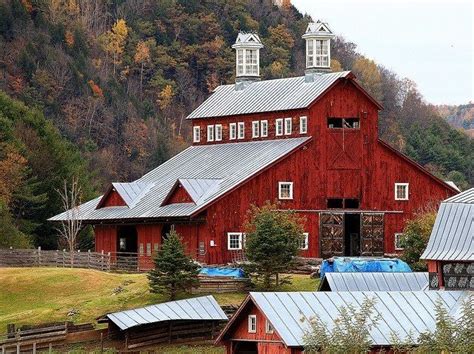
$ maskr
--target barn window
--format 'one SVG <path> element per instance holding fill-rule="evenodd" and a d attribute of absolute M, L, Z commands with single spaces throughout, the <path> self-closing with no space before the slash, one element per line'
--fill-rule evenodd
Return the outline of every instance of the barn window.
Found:
<path fill-rule="evenodd" d="M 339 209 L 343 208 L 343 199 L 341 198 L 328 198 L 327 201 L 327 208 L 330 209 Z"/>
<path fill-rule="evenodd" d="M 228 250 L 241 250 L 242 248 L 242 233 L 233 232 L 229 232 L 228 235 Z"/>
<path fill-rule="evenodd" d="M 144 255 L 144 245 L 145 244 L 141 243 L 139 245 L 139 253 L 140 255 Z"/>
<path fill-rule="evenodd" d="M 268 135 L 268 121 L 266 120 L 262 120 L 261 123 L 261 137 L 267 137 Z"/>
<path fill-rule="evenodd" d="M 213 142 L 214 140 L 214 125 L 208 125 L 207 128 L 207 141 L 209 142 Z"/>
<path fill-rule="evenodd" d="M 285 135 L 291 135 L 292 131 L 292 118 L 285 118 Z"/>
<path fill-rule="evenodd" d="M 152 251 L 151 250 L 151 243 L 147 243 L 146 246 L 146 252 L 147 256 L 151 256 Z"/>
<path fill-rule="evenodd" d="M 236 123 L 230 123 L 229 128 L 229 139 L 231 140 L 235 140 L 237 136 L 237 127 Z"/>
<path fill-rule="evenodd" d="M 395 183 L 395 200 L 408 200 L 409 198 L 409 184 L 407 183 Z"/>
<path fill-rule="evenodd" d="M 284 200 L 288 200 L 293 199 L 293 182 L 279 182 L 279 199 Z"/>
<path fill-rule="evenodd" d="M 243 122 L 239 122 L 238 125 L 238 139 L 244 139 L 245 137 L 245 123 Z"/>
<path fill-rule="evenodd" d="M 360 127 L 360 122 L 359 118 L 337 118 L 331 117 L 327 119 L 327 124 L 328 128 L 333 129 L 342 129 L 340 128 L 349 129 L 359 129 Z"/>
<path fill-rule="evenodd" d="M 305 232 L 304 234 L 303 232 L 303 236 L 301 240 L 299 248 L 302 250 L 306 250 L 308 249 L 309 233 Z"/>
<path fill-rule="evenodd" d="M 276 119 L 276 136 L 282 136 L 283 134 L 283 119 Z"/>
<path fill-rule="evenodd" d="M 259 128 L 260 126 L 259 121 L 253 121 L 252 124 L 252 138 L 258 138 L 259 136 Z"/>
<path fill-rule="evenodd" d="M 396 233 L 395 232 L 394 237 L 395 250 L 402 250 L 405 248 L 401 246 L 401 241 L 403 234 L 404 233 Z"/>
<path fill-rule="evenodd" d="M 359 208 L 359 199 L 344 199 L 344 208 L 349 209 L 355 209 Z"/>
<path fill-rule="evenodd" d="M 300 119 L 300 134 L 306 134 L 307 132 L 307 116 L 301 116 Z"/>
<path fill-rule="evenodd" d="M 257 325 L 257 316 L 255 315 L 249 315 L 248 318 L 248 332 L 251 333 L 256 333 Z"/>
<path fill-rule="evenodd" d="M 193 142 L 198 143 L 196 142 L 200 142 L 200 126 L 194 126 L 193 129 Z"/>
<path fill-rule="evenodd" d="M 220 124 L 216 124 L 215 127 L 215 140 L 217 141 L 221 141 L 222 139 L 222 125 Z"/>
<path fill-rule="evenodd" d="M 271 323 L 267 320 L 266 319 L 266 323 L 265 330 L 267 334 L 273 334 L 274 332 L 274 328 Z"/>

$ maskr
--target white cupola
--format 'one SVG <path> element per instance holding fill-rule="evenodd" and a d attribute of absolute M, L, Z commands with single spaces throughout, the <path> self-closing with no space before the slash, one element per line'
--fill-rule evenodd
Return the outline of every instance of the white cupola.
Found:
<path fill-rule="evenodd" d="M 330 40 L 335 36 L 330 29 L 327 24 L 318 20 L 316 23 L 309 23 L 305 33 L 302 38 L 306 40 L 306 73 L 325 72 L 329 72 L 330 70 L 331 59 L 330 50 Z"/>
<path fill-rule="evenodd" d="M 236 82 L 259 80 L 259 50 L 264 47 L 258 35 L 253 33 L 248 33 L 240 32 L 237 37 L 236 41 L 232 48 L 236 50 Z"/>

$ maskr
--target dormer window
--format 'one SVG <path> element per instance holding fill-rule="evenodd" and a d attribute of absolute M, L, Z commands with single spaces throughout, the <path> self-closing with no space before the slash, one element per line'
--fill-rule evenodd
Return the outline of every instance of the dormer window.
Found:
<path fill-rule="evenodd" d="M 283 119 L 276 119 L 276 126 L 275 128 L 276 132 L 276 136 L 282 136 L 283 134 Z"/>
<path fill-rule="evenodd" d="M 237 124 L 235 123 L 230 123 L 229 126 L 229 139 L 231 140 L 235 140 L 237 137 Z"/>
<path fill-rule="evenodd" d="M 268 121 L 266 120 L 262 120 L 261 123 L 261 137 L 267 137 L 268 135 Z"/>
<path fill-rule="evenodd" d="M 285 118 L 285 135 L 291 135 L 292 133 L 292 118 Z"/>

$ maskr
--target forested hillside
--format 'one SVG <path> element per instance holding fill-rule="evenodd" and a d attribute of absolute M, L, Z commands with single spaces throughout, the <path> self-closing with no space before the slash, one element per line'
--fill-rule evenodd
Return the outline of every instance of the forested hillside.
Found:
<path fill-rule="evenodd" d="M 58 197 L 54 190 L 62 180 L 80 174 L 87 196 L 100 193 L 108 182 L 133 180 L 188 145 L 190 128 L 184 118 L 220 84 L 233 82 L 234 56 L 231 46 L 239 30 L 258 32 L 265 45 L 261 60 L 263 79 L 301 75 L 304 70 L 304 44 L 301 37 L 310 18 L 303 16 L 294 7 L 278 8 L 269 0 L 24 0 L 0 0 L 0 89 L 7 94 L 1 96 L 0 109 L 10 130 L 0 136 L 0 175 L 11 175 L 10 151 L 14 151 L 22 172 L 21 183 L 34 201 L 34 208 L 17 209 L 19 187 L 10 187 L 11 191 L 1 196 L 1 218 L 8 219 L 11 227 L 33 237 L 33 244 L 55 247 L 50 226 L 44 226 L 44 220 L 58 211 Z M 447 124 L 433 107 L 424 102 L 414 83 L 398 78 L 396 74 L 360 55 L 354 45 L 339 37 L 333 44 L 333 70 L 349 69 L 354 71 L 360 81 L 386 108 L 381 114 L 380 133 L 382 138 L 426 166 L 437 175 L 454 180 L 463 187 L 474 184 L 473 167 L 474 142 Z M 25 104 L 28 108 L 10 99 L 6 95 Z M 35 142 L 43 136 L 45 140 L 40 144 Z"/>
<path fill-rule="evenodd" d="M 439 113 L 448 123 L 454 127 L 462 130 L 472 137 L 474 137 L 474 103 L 470 103 L 462 105 L 440 105 L 436 107 Z"/>

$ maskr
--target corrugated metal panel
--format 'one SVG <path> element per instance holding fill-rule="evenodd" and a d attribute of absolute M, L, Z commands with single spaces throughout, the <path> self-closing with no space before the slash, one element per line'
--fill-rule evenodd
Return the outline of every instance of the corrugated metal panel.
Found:
<path fill-rule="evenodd" d="M 315 75 L 313 82 L 306 82 L 305 77 L 298 77 L 282 79 L 259 81 L 251 83 L 241 90 L 236 90 L 234 85 L 223 85 L 216 88 L 213 94 L 188 116 L 187 119 L 206 118 L 235 115 L 288 110 L 306 108 L 317 98 L 339 79 L 347 76 L 351 72 L 345 71 L 343 72 Z"/>
<path fill-rule="evenodd" d="M 365 273 L 326 273 L 323 282 L 328 282 L 331 291 L 413 291 L 428 290 L 428 273 L 423 272 L 403 273 L 363 272 Z"/>
<path fill-rule="evenodd" d="M 427 246 L 421 258 L 428 260 L 457 261 L 474 261 L 474 188 L 448 199 L 442 203 L 438 211 L 437 217 Z"/>
<path fill-rule="evenodd" d="M 153 305 L 142 308 L 124 311 L 109 314 L 106 316 L 122 330 L 137 326 L 164 321 L 175 320 L 227 320 L 227 317 L 216 301 L 213 296 L 200 297 L 183 300 L 167 302 L 161 304 Z"/>
<path fill-rule="evenodd" d="M 222 179 L 178 179 L 182 185 L 186 190 L 197 205 L 201 205 L 205 200 L 208 196 L 215 192 L 219 187 L 219 185 L 222 181 Z"/>
<path fill-rule="evenodd" d="M 450 313 L 458 313 L 457 307 L 459 307 L 466 293 L 453 291 L 438 292 L 434 291 L 394 292 L 258 292 L 250 292 L 251 298 L 273 326 L 286 345 L 292 347 L 299 347 L 303 345 L 303 335 L 309 328 L 309 322 L 312 318 L 319 317 L 329 328 L 333 327 L 341 306 L 346 307 L 350 304 L 358 308 L 367 297 L 376 299 L 375 312 L 380 314 L 381 318 L 377 325 L 372 329 L 370 334 L 373 345 L 380 346 L 391 345 L 391 333 L 397 333 L 403 341 L 411 332 L 416 339 L 419 334 L 428 330 L 432 331 L 435 327 L 435 303 L 439 298 Z"/>
<path fill-rule="evenodd" d="M 148 183 L 133 182 L 129 183 L 111 183 L 115 189 L 120 195 L 124 200 L 129 207 L 135 206 L 144 195 L 153 187 L 153 183 Z"/>
<path fill-rule="evenodd" d="M 188 216 L 233 188 L 245 180 L 310 140 L 310 137 L 298 138 L 222 144 L 196 146 L 192 146 L 165 162 L 136 181 L 147 185 L 152 184 L 151 189 L 132 207 L 107 207 L 96 209 L 100 197 L 79 206 L 79 217 L 85 220 L 125 219 L 171 217 Z M 199 200 L 200 204 L 188 203 L 171 204 L 164 206 L 160 206 L 171 189 L 179 179 L 194 180 L 189 183 L 195 187 L 204 180 L 220 180 L 220 182 L 207 190 Z M 48 220 L 54 221 L 63 220 L 68 216 L 65 212 Z"/>

